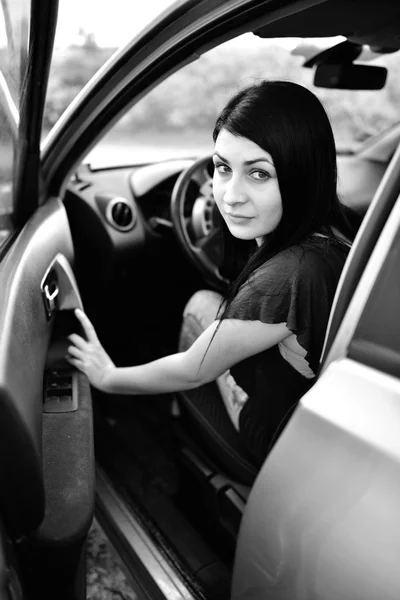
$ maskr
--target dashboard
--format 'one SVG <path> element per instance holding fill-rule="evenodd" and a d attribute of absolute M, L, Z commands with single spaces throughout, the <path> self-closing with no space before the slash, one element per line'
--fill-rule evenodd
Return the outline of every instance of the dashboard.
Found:
<path fill-rule="evenodd" d="M 192 164 L 193 159 L 170 161 L 137 167 L 126 167 L 97 170 L 92 170 L 89 165 L 82 165 L 69 182 L 64 202 L 68 213 L 73 231 L 84 230 L 84 235 L 88 244 L 92 243 L 95 248 L 101 247 L 117 256 L 140 249 L 153 236 L 165 235 L 172 236 L 172 223 L 170 217 L 170 204 L 173 187 L 180 173 Z M 196 194 L 196 186 L 193 184 L 192 193 Z"/>

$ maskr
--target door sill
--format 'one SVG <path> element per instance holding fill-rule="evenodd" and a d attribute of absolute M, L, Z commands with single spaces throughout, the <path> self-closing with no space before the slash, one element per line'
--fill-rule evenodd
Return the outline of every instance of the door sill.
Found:
<path fill-rule="evenodd" d="M 97 464 L 96 469 L 96 517 L 125 566 L 132 580 L 132 584 L 139 600 L 204 600 L 204 596 L 196 594 L 188 587 L 182 576 L 159 549 L 140 523 L 133 514 L 129 506 L 115 488 L 103 469 Z"/>

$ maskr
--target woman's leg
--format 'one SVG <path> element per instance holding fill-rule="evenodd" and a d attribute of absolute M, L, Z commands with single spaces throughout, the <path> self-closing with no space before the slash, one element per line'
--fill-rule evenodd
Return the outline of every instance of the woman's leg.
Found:
<path fill-rule="evenodd" d="M 194 294 L 188 302 L 184 310 L 182 325 L 179 344 L 179 350 L 184 351 L 189 348 L 205 329 L 207 329 L 216 318 L 218 310 L 221 304 L 222 296 L 216 292 L 209 290 L 200 290 Z M 240 412 L 248 397 L 242 388 L 236 383 L 228 370 L 217 378 L 216 382 L 226 409 L 231 420 L 236 429 L 239 429 L 238 421 Z"/>
<path fill-rule="evenodd" d="M 179 351 L 186 351 L 200 335 L 215 321 L 220 304 L 221 304 L 222 296 L 216 292 L 209 290 L 200 290 L 193 295 L 185 306 L 179 344 Z"/>

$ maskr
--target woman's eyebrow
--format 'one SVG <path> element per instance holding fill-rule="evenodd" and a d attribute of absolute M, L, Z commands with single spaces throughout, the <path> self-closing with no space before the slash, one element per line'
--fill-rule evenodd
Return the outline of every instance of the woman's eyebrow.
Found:
<path fill-rule="evenodd" d="M 272 166 L 274 167 L 273 162 L 265 157 L 261 157 L 250 160 L 246 161 L 245 160 L 243 164 L 247 166 L 251 165 L 258 162 L 266 162 Z M 224 162 L 229 164 L 229 160 L 225 158 L 220 155 L 216 152 L 215 152 L 213 156 Z"/>
<path fill-rule="evenodd" d="M 213 157 L 215 157 L 219 159 L 223 162 L 224 162 L 228 163 L 229 161 L 220 155 L 216 152 L 213 155 Z"/>
<path fill-rule="evenodd" d="M 260 157 L 258 158 L 246 161 L 244 161 L 244 164 L 247 165 L 251 165 L 258 162 L 266 162 L 272 166 L 274 166 L 272 161 L 268 159 L 265 157 Z"/>

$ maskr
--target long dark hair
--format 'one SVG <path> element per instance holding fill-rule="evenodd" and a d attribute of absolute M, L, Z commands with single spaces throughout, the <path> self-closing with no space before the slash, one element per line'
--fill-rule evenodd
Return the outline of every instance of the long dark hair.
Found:
<path fill-rule="evenodd" d="M 256 243 L 236 239 L 230 233 L 223 219 L 219 217 L 223 244 L 223 266 L 220 272 L 233 282 L 225 295 L 225 307 L 220 318 L 224 318 L 234 297 L 241 286 L 260 265 L 279 252 L 304 241 L 313 233 L 322 233 L 333 239 L 335 230 L 351 241 L 354 237 L 355 231 L 350 221 L 347 208 L 340 204 L 337 193 L 337 171 L 335 142 L 330 122 L 323 106 L 317 97 L 306 88 L 293 82 L 264 80 L 241 90 L 229 101 L 217 119 L 213 133 L 214 143 L 222 129 L 236 136 L 247 138 L 269 153 L 274 162 L 282 200 L 282 218 L 276 229 L 265 237 L 261 246 L 257 247 Z"/>

